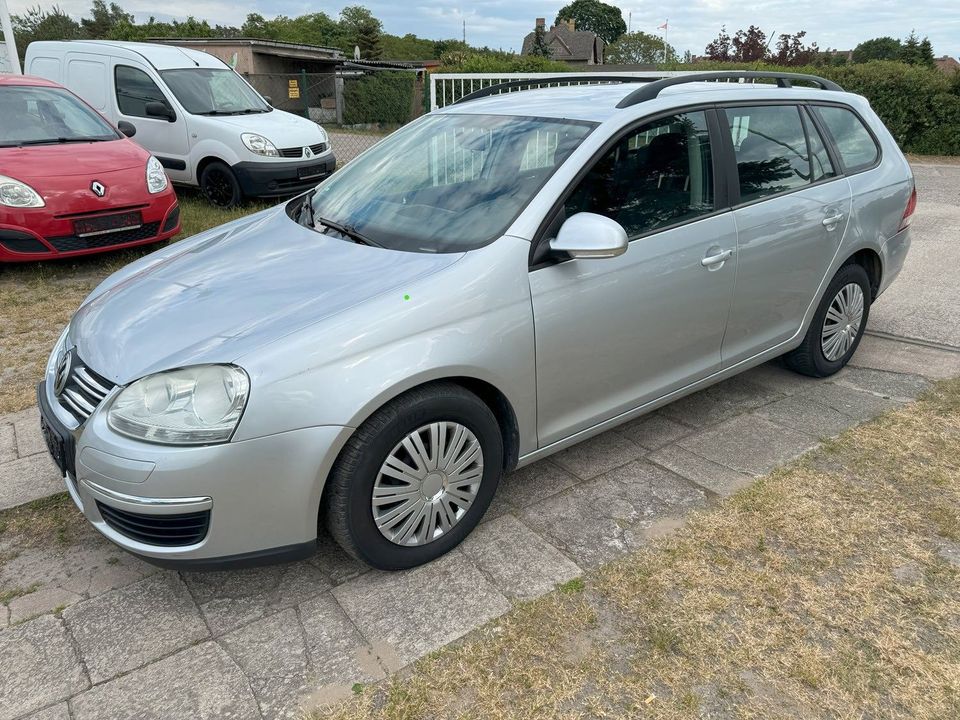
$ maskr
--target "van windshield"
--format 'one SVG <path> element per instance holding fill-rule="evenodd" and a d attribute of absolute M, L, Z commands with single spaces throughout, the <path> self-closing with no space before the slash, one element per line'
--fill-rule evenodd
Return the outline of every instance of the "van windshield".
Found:
<path fill-rule="evenodd" d="M 69 92 L 59 88 L 32 86 L 2 86 L 0 90 L 0 147 L 49 144 L 93 142 L 118 140 L 121 136 L 105 119 Z"/>
<path fill-rule="evenodd" d="M 321 232 L 330 228 L 351 239 L 393 249 L 416 252 L 458 252 L 481 247 L 503 233 L 555 171 L 594 128 L 594 123 L 526 117 L 444 113 L 425 117 L 402 128 L 335 173 L 315 190 L 306 213 L 292 203 L 291 214 Z"/>
<path fill-rule="evenodd" d="M 186 111 L 196 115 L 235 115 L 270 112 L 272 108 L 232 70 L 211 68 L 188 68 L 161 71 L 160 74 Z"/>

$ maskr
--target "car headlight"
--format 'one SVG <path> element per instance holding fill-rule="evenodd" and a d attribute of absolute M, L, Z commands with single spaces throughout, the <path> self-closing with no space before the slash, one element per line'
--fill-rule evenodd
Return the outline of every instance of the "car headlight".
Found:
<path fill-rule="evenodd" d="M 252 152 L 258 155 L 272 157 L 278 157 L 279 153 L 274 144 L 269 140 L 261 135 L 253 133 L 242 133 L 241 138 L 244 145 Z"/>
<path fill-rule="evenodd" d="M 162 165 L 156 157 L 150 156 L 147 162 L 146 169 L 146 180 L 149 193 L 153 194 L 161 192 L 167 188 L 168 184 L 168 178 Z"/>
<path fill-rule="evenodd" d="M 328 142 L 328 136 L 326 132 L 322 127 L 318 126 L 318 127 L 320 131 L 321 138 L 321 142 L 326 143 Z"/>
<path fill-rule="evenodd" d="M 0 175 L 0 204 L 10 207 L 19 208 L 40 208 L 45 206 L 44 200 L 32 187 L 11 177 Z"/>
<path fill-rule="evenodd" d="M 149 375 L 133 383 L 120 392 L 110 407 L 107 416 L 108 425 L 117 432 L 136 439 L 155 443 L 181 445 L 220 443 L 229 441 L 243 413 L 249 390 L 249 381 L 245 372 L 238 367 L 227 365 L 202 365 Z"/>

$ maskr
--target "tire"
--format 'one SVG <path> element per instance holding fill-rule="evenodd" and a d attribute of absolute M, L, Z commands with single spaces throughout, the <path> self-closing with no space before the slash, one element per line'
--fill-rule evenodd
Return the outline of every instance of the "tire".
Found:
<path fill-rule="evenodd" d="M 872 294 L 869 278 L 864 268 L 858 264 L 847 264 L 840 268 L 828 286 L 801 345 L 783 357 L 785 365 L 796 372 L 814 377 L 826 377 L 834 374 L 844 367 L 856 351 L 867 324 Z M 844 332 L 851 324 L 842 322 L 851 319 L 850 315 L 841 312 L 846 300 L 847 307 L 854 306 L 857 297 L 863 299 L 859 325 L 854 331 Z M 833 330 L 828 339 L 824 339 L 824 333 Z M 845 298 L 839 297 L 843 290 Z M 842 318 L 841 322 L 837 322 L 837 317 Z"/>
<path fill-rule="evenodd" d="M 331 535 L 349 555 L 380 570 L 396 570 L 414 567 L 433 560 L 457 546 L 477 524 L 490 504 L 503 472 L 503 440 L 495 415 L 480 398 L 456 384 L 443 382 L 417 388 L 385 405 L 364 422 L 349 439 L 334 465 L 325 490 L 323 512 Z M 438 456 L 430 453 L 432 447 L 446 448 L 451 462 L 441 464 L 439 469 L 428 474 L 429 463 L 419 463 L 407 447 L 418 448 L 411 434 L 416 433 L 427 458 Z M 381 472 L 390 455 L 417 472 L 414 484 Z M 407 499 L 389 505 L 395 491 L 408 493 Z M 466 485 L 467 478 L 479 478 L 479 484 Z M 375 489 L 381 505 L 373 506 Z M 447 436 L 448 445 L 437 441 Z M 474 440 L 479 447 L 479 457 L 475 452 Z M 447 495 L 448 489 L 460 496 Z M 466 496 L 473 500 L 464 506 Z M 462 471 L 455 467 L 463 462 Z"/>
<path fill-rule="evenodd" d="M 243 194 L 237 178 L 230 167 L 221 161 L 214 161 L 205 166 L 200 176 L 200 188 L 204 195 L 210 203 L 219 207 L 231 208 L 240 205 L 243 199 Z"/>

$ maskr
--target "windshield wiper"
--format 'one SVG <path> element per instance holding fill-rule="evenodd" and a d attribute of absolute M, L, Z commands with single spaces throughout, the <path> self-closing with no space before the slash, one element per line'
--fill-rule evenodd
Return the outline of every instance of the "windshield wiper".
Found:
<path fill-rule="evenodd" d="M 311 202 L 316 190 L 311 190 L 304 197 L 302 202 L 295 212 L 295 218 L 298 223 L 316 231 L 318 225 L 336 232 L 343 236 L 351 239 L 356 243 L 376 247 L 384 247 L 358 231 L 354 227 L 316 216 Z"/>
<path fill-rule="evenodd" d="M 269 111 L 265 110 L 257 109 L 250 109 L 231 111 L 223 111 L 214 109 L 214 110 L 207 111 L 195 114 L 206 116 L 232 116 L 250 114 L 257 114 Z"/>
<path fill-rule="evenodd" d="M 98 137 L 70 138 L 60 137 L 58 138 L 52 138 L 20 141 L 15 144 L 18 147 L 47 144 L 87 143 L 88 142 L 100 142 L 107 141 L 107 138 Z"/>

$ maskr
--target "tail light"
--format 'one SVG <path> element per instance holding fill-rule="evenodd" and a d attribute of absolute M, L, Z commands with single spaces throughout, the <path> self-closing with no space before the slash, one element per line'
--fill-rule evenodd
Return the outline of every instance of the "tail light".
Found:
<path fill-rule="evenodd" d="M 915 186 L 914 186 L 904 212 L 902 218 L 899 230 L 903 230 L 909 226 L 916 209 L 917 203 L 917 192 Z"/>

